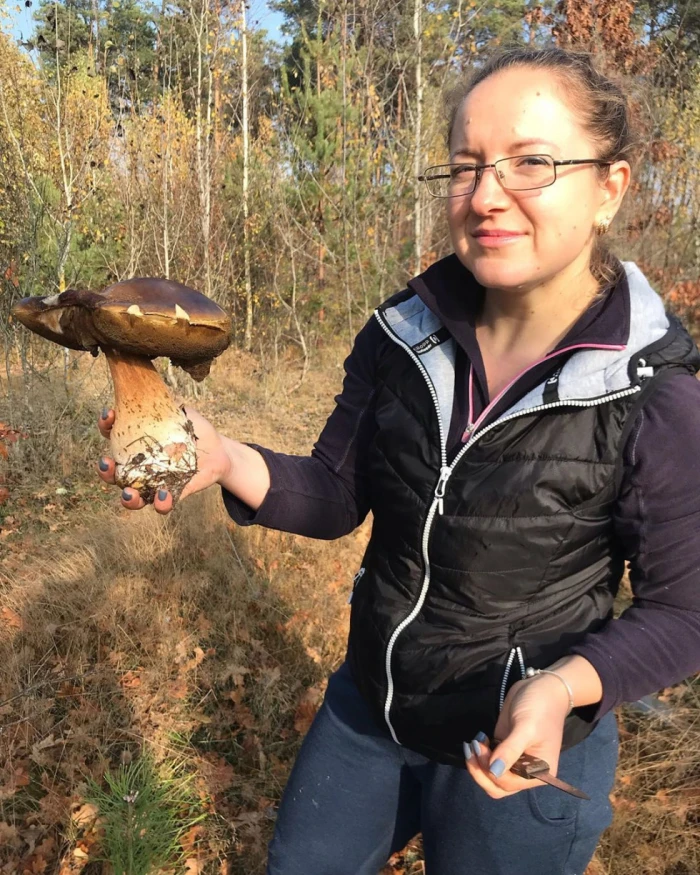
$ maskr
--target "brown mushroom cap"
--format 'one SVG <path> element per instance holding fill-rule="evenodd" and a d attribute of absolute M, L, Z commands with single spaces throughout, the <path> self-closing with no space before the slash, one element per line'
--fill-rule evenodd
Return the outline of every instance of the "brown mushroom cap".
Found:
<path fill-rule="evenodd" d="M 90 351 L 96 356 L 100 348 L 112 349 L 131 354 L 151 358 L 165 355 L 199 381 L 208 374 L 212 359 L 222 353 L 230 343 L 230 319 L 224 310 L 200 292 L 179 283 L 164 279 L 136 278 L 116 283 L 99 292 L 70 289 L 54 296 L 24 298 L 13 308 L 13 315 L 29 329 L 51 341 L 73 349 Z"/>

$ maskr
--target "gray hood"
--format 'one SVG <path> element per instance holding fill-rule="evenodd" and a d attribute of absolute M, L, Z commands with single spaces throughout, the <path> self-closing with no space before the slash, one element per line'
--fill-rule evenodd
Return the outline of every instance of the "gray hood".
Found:
<path fill-rule="evenodd" d="M 661 297 L 655 292 L 642 272 L 634 262 L 622 262 L 629 289 L 630 325 L 626 344 L 587 344 L 556 350 L 556 355 L 573 350 L 557 375 L 557 402 L 602 400 L 614 393 L 631 389 L 639 383 L 639 379 L 654 374 L 645 361 L 636 362 L 640 352 L 663 341 L 674 327 L 686 334 L 667 314 Z M 436 394 L 444 437 L 448 431 L 454 392 L 455 340 L 444 327 L 440 319 L 416 293 L 378 310 L 376 314 L 384 328 L 390 332 L 399 343 L 409 349 L 430 380 Z M 547 381 L 543 381 L 503 413 L 497 419 L 546 403 Z M 696 356 L 695 346 L 686 335 Z M 634 359 L 635 368 L 629 367 Z"/>

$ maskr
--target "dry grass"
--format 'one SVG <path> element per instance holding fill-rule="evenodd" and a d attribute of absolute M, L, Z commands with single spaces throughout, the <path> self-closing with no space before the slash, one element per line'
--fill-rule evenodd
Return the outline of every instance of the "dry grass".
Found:
<path fill-rule="evenodd" d="M 614 822 L 602 839 L 599 855 L 605 866 L 601 871 L 607 875 L 625 875 L 642 872 L 646 875 L 696 875 L 700 870 L 700 686 L 696 681 L 670 688 L 662 695 L 673 707 L 669 722 L 642 716 L 626 706 L 620 709 L 619 722 L 621 741 L 620 766 L 612 799 L 615 810 Z"/>
<path fill-rule="evenodd" d="M 260 873 L 277 803 L 297 748 L 325 688 L 325 678 L 343 657 L 348 615 L 346 596 L 368 535 L 368 525 L 337 542 L 321 542 L 255 528 L 240 530 L 227 518 L 216 489 L 191 498 L 165 519 L 148 510 L 135 514 L 121 509 L 113 491 L 101 487 L 92 470 L 101 446 L 93 421 L 110 394 L 102 362 L 81 357 L 67 395 L 60 371 L 39 382 L 19 422 L 29 435 L 21 448 L 13 444 L 5 473 L 12 490 L 0 550 L 0 872 L 99 872 L 90 861 L 91 837 L 75 825 L 88 775 L 100 780 L 106 768 L 130 761 L 146 746 L 162 761 L 186 760 L 210 815 L 205 829 L 193 834 L 188 851 L 203 873 Z M 668 693 L 676 698 L 675 726 L 660 726 L 626 712 L 621 715 L 622 762 L 615 794 L 616 819 L 601 845 L 595 875 L 681 875 L 700 871 L 700 731 L 696 688 L 685 685 Z M 290 452 L 308 452 L 340 389 L 343 348 L 322 350 L 311 378 L 293 395 L 297 364 L 289 359 L 276 368 L 231 351 L 217 364 L 207 392 L 193 403 L 225 433 Z M 422 871 L 417 843 L 385 871 L 415 873 Z M 21 387 L 17 377 L 13 389 L 16 416 Z M 53 421 L 63 411 L 60 430 Z"/>

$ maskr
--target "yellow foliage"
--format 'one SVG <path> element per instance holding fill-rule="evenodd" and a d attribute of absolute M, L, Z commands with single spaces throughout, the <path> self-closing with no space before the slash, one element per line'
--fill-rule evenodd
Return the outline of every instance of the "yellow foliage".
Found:
<path fill-rule="evenodd" d="M 22 55 L 15 44 L 7 35 L 0 33 L 0 155 L 2 159 L 0 163 L 0 264 L 3 263 L 3 247 L 11 249 L 16 237 L 21 234 L 20 212 L 24 209 L 27 194 L 23 182 L 26 174 L 35 172 L 35 155 L 31 149 L 26 155 L 22 153 L 21 144 L 22 130 L 35 130 L 41 123 L 39 103 L 28 98 L 33 94 L 34 82 L 34 71 L 27 58 Z"/>

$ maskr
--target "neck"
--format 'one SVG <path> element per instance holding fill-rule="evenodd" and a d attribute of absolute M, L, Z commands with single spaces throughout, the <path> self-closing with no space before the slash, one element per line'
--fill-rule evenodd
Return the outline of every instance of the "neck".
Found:
<path fill-rule="evenodd" d="M 564 275 L 560 274 L 548 281 L 531 287 L 514 289 L 487 288 L 482 311 L 477 321 L 477 330 L 481 338 L 487 339 L 493 353 L 504 355 L 523 352 L 528 357 L 539 358 L 553 349 L 592 302 L 598 290 L 598 286 L 589 269 L 573 269 L 573 264 Z"/>

